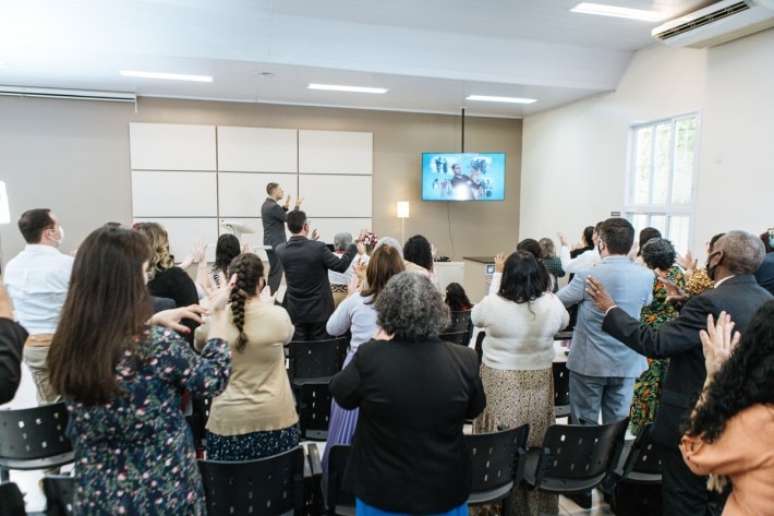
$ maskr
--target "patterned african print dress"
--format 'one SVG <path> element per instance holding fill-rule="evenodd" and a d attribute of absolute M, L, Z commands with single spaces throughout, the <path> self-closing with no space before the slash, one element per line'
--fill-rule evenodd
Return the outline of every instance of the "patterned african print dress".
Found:
<path fill-rule="evenodd" d="M 74 515 L 118 515 L 122 514 L 149 515 L 202 515 L 206 513 L 202 484 L 196 461 L 191 433 L 180 409 L 182 390 L 187 390 L 196 396 L 215 396 L 226 387 L 230 373 L 230 352 L 226 341 L 212 338 L 203 349 L 201 356 L 195 354 L 187 342 L 176 333 L 159 327 L 150 327 L 134 351 L 127 351 L 116 368 L 117 382 L 126 394 L 104 404 L 89 406 L 66 399 L 70 415 L 68 434 L 72 441 L 75 453 L 75 473 L 77 485 L 74 500 Z"/>
<path fill-rule="evenodd" d="M 647 424 L 654 421 L 660 398 L 661 387 L 668 365 L 668 359 L 649 359 L 649 368 L 636 380 L 634 388 L 634 394 L 630 411 L 630 421 L 632 433 L 637 433 Z M 653 300 L 651 304 L 643 307 L 641 314 L 641 322 L 651 328 L 656 329 L 679 315 L 679 310 L 667 300 L 667 290 L 656 278 L 653 289 Z M 682 271 L 678 266 L 673 266 L 667 271 L 666 278 L 680 288 L 684 288 L 686 280 Z"/>

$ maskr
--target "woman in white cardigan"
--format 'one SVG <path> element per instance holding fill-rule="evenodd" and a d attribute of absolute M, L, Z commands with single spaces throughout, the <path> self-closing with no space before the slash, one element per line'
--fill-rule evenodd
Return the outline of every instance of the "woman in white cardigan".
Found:
<path fill-rule="evenodd" d="M 481 375 L 487 399 L 487 406 L 484 412 L 474 423 L 474 432 L 479 433 L 495 431 L 500 426 L 511 428 L 530 424 L 529 447 L 539 446 L 549 425 L 554 422 L 554 400 L 552 366 L 554 355 L 553 336 L 569 324 L 569 314 L 557 296 L 548 291 L 550 280 L 544 266 L 528 251 L 516 251 L 505 260 L 501 255 L 496 258 L 496 272 L 490 293 L 472 309 L 472 323 L 486 332 L 483 347 Z M 512 496 L 516 514 L 558 514 L 558 497 L 552 494 L 515 489 Z"/>

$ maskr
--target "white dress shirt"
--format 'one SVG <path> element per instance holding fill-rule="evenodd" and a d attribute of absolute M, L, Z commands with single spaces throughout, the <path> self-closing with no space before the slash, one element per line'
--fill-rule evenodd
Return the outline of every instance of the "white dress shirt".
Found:
<path fill-rule="evenodd" d="M 576 274 L 579 272 L 589 269 L 602 261 L 601 256 L 596 248 L 584 252 L 575 258 L 571 258 L 569 247 L 563 245 L 560 249 L 560 260 L 564 271 L 570 274 Z"/>
<path fill-rule="evenodd" d="M 30 335 L 51 334 L 55 332 L 63 305 L 66 299 L 74 258 L 64 254 L 52 246 L 35 244 L 28 244 L 22 252 L 9 261 L 5 269 L 4 281 L 14 306 L 16 319 L 27 330 Z"/>

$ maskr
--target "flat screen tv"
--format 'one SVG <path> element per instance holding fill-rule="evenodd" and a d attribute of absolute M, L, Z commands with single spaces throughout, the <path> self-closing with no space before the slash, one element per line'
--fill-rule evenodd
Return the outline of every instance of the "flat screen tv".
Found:
<path fill-rule="evenodd" d="M 457 153 L 427 152 L 422 154 L 422 174 L 421 181 L 422 201 L 503 201 L 505 196 L 505 153 Z"/>

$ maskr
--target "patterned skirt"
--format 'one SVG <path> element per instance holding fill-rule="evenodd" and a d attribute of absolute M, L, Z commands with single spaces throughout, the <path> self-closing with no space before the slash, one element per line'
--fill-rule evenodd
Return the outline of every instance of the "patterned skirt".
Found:
<path fill-rule="evenodd" d="M 515 428 L 525 424 L 530 424 L 528 447 L 540 447 L 548 427 L 555 422 L 554 409 L 554 394 L 552 369 L 526 371 L 494 369 L 482 364 L 481 375 L 487 399 L 487 406 L 483 413 L 473 422 L 473 433 L 495 432 L 500 427 Z M 514 514 L 534 516 L 548 514 L 559 514 L 558 495 L 523 489 L 514 489 L 511 501 Z"/>
<path fill-rule="evenodd" d="M 331 410 L 329 424 L 328 435 L 322 462 L 323 473 L 327 476 L 327 468 L 329 452 L 330 448 L 334 445 L 351 445 L 357 424 L 359 413 L 359 409 L 347 410 L 339 406 L 333 398 L 331 404 Z M 344 361 L 343 367 L 346 367 L 355 355 L 356 351 L 350 349 Z"/>
<path fill-rule="evenodd" d="M 284 429 L 269 431 L 261 431 L 238 435 L 224 436 L 206 431 L 206 446 L 207 460 L 236 461 L 253 460 L 281 453 L 296 447 L 300 439 L 299 428 L 295 425 Z"/>

